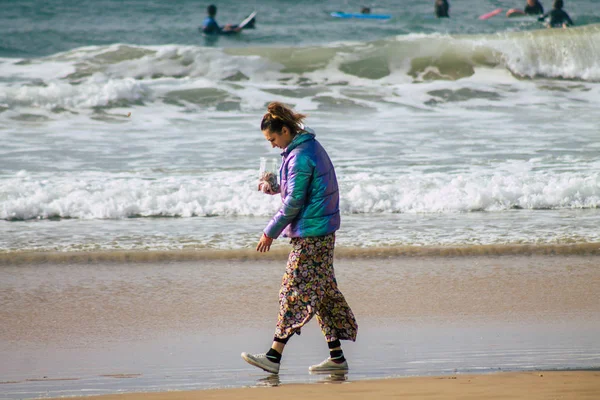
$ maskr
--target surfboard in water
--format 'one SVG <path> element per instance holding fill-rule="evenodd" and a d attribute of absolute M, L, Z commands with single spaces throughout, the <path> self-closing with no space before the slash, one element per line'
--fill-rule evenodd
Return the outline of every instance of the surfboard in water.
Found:
<path fill-rule="evenodd" d="M 520 9 L 518 9 L 512 8 L 514 9 L 509 9 L 506 14 L 506 17 L 510 18 L 513 17 L 519 17 L 524 16 L 526 15 L 524 11 Z"/>
<path fill-rule="evenodd" d="M 258 12 L 254 11 L 244 19 L 240 24 L 234 25 L 230 25 L 230 29 L 226 30 L 224 29 L 214 32 L 208 33 L 204 33 L 202 25 L 198 29 L 202 34 L 204 36 L 208 38 L 212 38 L 211 40 L 218 36 L 225 36 L 234 35 L 239 32 L 234 29 L 238 28 L 243 29 L 249 29 L 254 28 L 254 24 L 256 13 Z"/>
<path fill-rule="evenodd" d="M 503 9 L 499 8 L 495 10 L 488 13 L 484 14 L 480 16 L 479 17 L 480 20 L 486 20 L 492 17 L 501 13 Z"/>
<path fill-rule="evenodd" d="M 330 14 L 332 17 L 339 18 L 348 19 L 352 18 L 365 19 L 375 19 L 384 20 L 391 19 L 392 16 L 387 14 L 371 14 L 355 13 L 333 12 Z"/>
<path fill-rule="evenodd" d="M 241 23 L 237 25 L 238 28 L 242 28 L 242 29 L 252 21 L 255 17 L 257 13 L 256 11 L 253 11 L 249 16 L 244 19 Z"/>

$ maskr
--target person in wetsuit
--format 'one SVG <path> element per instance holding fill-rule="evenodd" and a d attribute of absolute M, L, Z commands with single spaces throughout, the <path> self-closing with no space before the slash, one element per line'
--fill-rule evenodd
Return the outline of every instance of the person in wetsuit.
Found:
<path fill-rule="evenodd" d="M 217 7 L 211 4 L 207 8 L 207 16 L 204 21 L 201 29 L 204 34 L 214 35 L 215 34 L 226 34 L 237 33 L 242 29 L 229 24 L 222 27 L 219 26 L 215 18 L 217 11 Z"/>
<path fill-rule="evenodd" d="M 554 28 L 557 27 L 565 27 L 569 26 L 574 25 L 571 19 L 567 13 L 563 9 L 563 0 L 555 0 L 553 5 L 553 9 L 547 13 L 539 17 L 538 21 L 544 21 L 547 17 L 551 17 L 548 23 L 548 27 Z"/>
<path fill-rule="evenodd" d="M 434 4 L 434 8 L 435 14 L 437 18 L 449 18 L 449 4 L 447 0 L 436 0 Z"/>
<path fill-rule="evenodd" d="M 542 4 L 538 1 L 540 0 L 527 0 L 527 3 L 523 10 L 526 15 L 537 15 L 544 14 L 544 10 Z"/>

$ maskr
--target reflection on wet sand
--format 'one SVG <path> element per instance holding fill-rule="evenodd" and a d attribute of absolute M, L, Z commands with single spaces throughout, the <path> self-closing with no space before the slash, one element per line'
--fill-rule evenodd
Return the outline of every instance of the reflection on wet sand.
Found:
<path fill-rule="evenodd" d="M 328 384 L 333 383 L 343 383 L 348 381 L 348 374 L 346 373 L 328 373 L 326 374 L 320 374 L 322 375 L 317 382 L 320 383 Z M 318 373 L 311 372 L 311 374 L 316 375 L 318 375 Z"/>
<path fill-rule="evenodd" d="M 260 387 L 274 387 L 278 386 L 282 383 L 278 374 L 271 374 L 267 376 L 259 379 L 258 379 L 255 386 Z"/>

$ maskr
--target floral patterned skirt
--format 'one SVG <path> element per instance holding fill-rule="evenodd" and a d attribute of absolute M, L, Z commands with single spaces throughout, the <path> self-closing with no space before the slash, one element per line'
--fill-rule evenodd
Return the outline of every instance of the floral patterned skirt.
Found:
<path fill-rule="evenodd" d="M 296 333 L 300 334 L 300 329 L 315 315 L 322 331 L 328 343 L 335 340 L 356 340 L 358 326 L 353 313 L 337 285 L 333 265 L 335 233 L 326 236 L 302 238 L 292 238 L 291 243 L 293 247 L 289 255 L 286 271 L 283 277 L 279 295 L 280 309 L 275 333 L 275 337 L 285 339 Z"/>

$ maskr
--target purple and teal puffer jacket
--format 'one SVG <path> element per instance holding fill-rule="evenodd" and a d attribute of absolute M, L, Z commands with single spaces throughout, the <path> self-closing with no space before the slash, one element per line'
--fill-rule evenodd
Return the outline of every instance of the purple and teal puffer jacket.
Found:
<path fill-rule="evenodd" d="M 340 226 L 339 193 L 338 185 L 334 167 L 326 151 L 315 138 L 314 132 L 309 128 L 305 127 L 303 131 L 297 134 L 282 154 L 282 162 L 279 172 L 281 193 L 283 205 L 263 231 L 269 238 L 277 238 L 281 234 L 286 237 L 310 237 L 323 236 L 336 231 Z"/>

